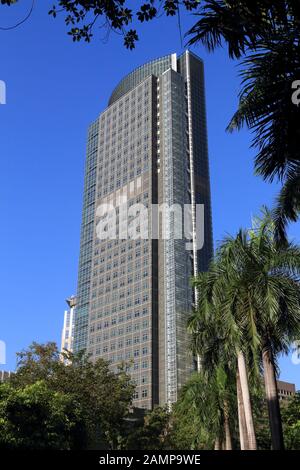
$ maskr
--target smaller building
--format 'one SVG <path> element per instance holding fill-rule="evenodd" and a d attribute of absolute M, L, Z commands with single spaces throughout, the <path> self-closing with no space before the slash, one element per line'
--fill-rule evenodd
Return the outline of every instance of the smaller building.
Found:
<path fill-rule="evenodd" d="M 9 371 L 0 370 L 0 383 L 2 383 L 8 380 L 12 374 L 12 373 L 13 372 Z"/>
<path fill-rule="evenodd" d="M 73 351 L 73 347 L 74 325 L 74 320 L 76 304 L 76 296 L 71 296 L 70 298 L 66 299 L 69 309 L 64 312 L 64 320 L 61 341 L 61 353 L 63 350 L 67 350 L 71 352 Z"/>
<path fill-rule="evenodd" d="M 295 384 L 290 383 L 278 380 L 277 383 L 278 395 L 280 400 L 287 400 L 291 398 L 295 395 L 296 391 L 296 389 Z"/>

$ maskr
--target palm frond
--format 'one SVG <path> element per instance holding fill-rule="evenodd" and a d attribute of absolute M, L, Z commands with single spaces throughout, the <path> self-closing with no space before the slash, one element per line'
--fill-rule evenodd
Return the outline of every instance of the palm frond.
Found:
<path fill-rule="evenodd" d="M 275 226 L 275 238 L 278 244 L 287 244 L 287 238 L 286 229 L 289 222 L 294 222 L 297 220 L 300 209 L 300 165 L 296 172 L 290 172 L 288 177 L 278 195 L 273 213 L 273 217 Z"/>

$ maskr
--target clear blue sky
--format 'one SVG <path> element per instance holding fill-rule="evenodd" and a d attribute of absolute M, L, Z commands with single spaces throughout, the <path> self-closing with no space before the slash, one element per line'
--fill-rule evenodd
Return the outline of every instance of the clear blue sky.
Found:
<path fill-rule="evenodd" d="M 67 35 L 62 18 L 55 20 L 46 15 L 54 0 L 39 1 L 31 18 L 18 29 L 8 32 L 0 31 L 0 79 L 7 83 L 7 104 L 0 107 L 0 154 L 1 158 L 0 187 L 1 230 L 0 251 L 0 339 L 7 343 L 7 363 L 3 368 L 13 370 L 16 364 L 15 353 L 26 347 L 34 340 L 41 342 L 51 340 L 60 341 L 65 298 L 76 292 L 86 134 L 88 125 L 106 106 L 111 90 L 123 76 L 139 65 L 156 57 L 174 52 L 181 53 L 182 48 L 176 19 L 161 19 L 140 29 L 141 39 L 133 53 L 124 49 L 120 36 L 112 35 L 106 45 L 100 41 L 101 32 L 97 33 L 93 44 L 73 44 Z M 247 130 L 232 135 L 226 134 L 225 128 L 236 107 L 239 87 L 238 71 L 235 64 L 228 59 L 224 49 L 210 55 L 200 46 L 193 49 L 205 62 L 214 237 L 215 243 L 227 233 L 234 233 L 242 226 L 250 226 L 252 215 L 258 212 L 262 204 L 271 205 L 277 188 L 253 176 L 253 151 L 249 149 L 251 136 Z M 0 7 L 0 26 L 10 25 L 22 17 L 30 5 L 30 0 L 21 0 L 18 7 Z M 300 389 L 300 365 L 294 366 L 289 357 L 281 360 L 282 378 L 295 382 Z M 292 237 L 298 237 L 299 225 L 293 225 L 290 231 Z M 184 17 L 182 29 L 186 30 L 192 19 Z"/>

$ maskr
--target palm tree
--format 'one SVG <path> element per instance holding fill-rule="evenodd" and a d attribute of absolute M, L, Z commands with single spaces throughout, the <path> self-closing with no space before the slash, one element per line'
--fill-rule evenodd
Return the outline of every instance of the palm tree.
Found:
<path fill-rule="evenodd" d="M 285 244 L 287 241 L 286 227 L 289 222 L 296 222 L 300 211 L 300 167 L 295 171 L 291 171 L 288 173 L 284 184 L 278 195 L 273 213 L 274 227 L 274 233 L 275 239 L 278 244 Z"/>
<path fill-rule="evenodd" d="M 188 33 L 190 38 L 189 45 L 202 42 L 211 52 L 225 43 L 228 47 L 228 53 L 231 58 L 242 59 L 241 66 L 242 85 L 238 109 L 227 130 L 240 129 L 244 124 L 254 133 L 253 145 L 257 150 L 255 161 L 255 171 L 265 179 L 272 182 L 276 178 L 283 182 L 283 187 L 276 204 L 275 217 L 277 224 L 277 239 L 285 241 L 285 229 L 287 222 L 296 220 L 299 213 L 300 136 L 300 107 L 292 103 L 292 84 L 300 77 L 300 9 L 298 0 L 279 0 L 275 2 L 268 0 L 249 1 L 245 0 L 206 0 L 196 13 L 200 19 Z"/>
<path fill-rule="evenodd" d="M 237 398 L 238 420 L 239 426 L 239 430 L 240 444 L 241 450 L 247 450 L 249 447 L 248 435 L 247 430 L 245 412 L 242 393 L 240 378 L 238 371 L 236 373 L 236 380 Z"/>
<path fill-rule="evenodd" d="M 299 285 L 300 267 L 300 248 L 289 242 L 283 247 L 277 246 L 274 234 L 274 226 L 270 212 L 264 209 L 263 220 L 256 219 L 252 231 L 240 231 L 236 237 L 227 237 L 217 251 L 215 260 L 211 266 L 208 274 L 201 274 L 196 281 L 199 293 L 198 315 L 201 321 L 212 311 L 217 312 L 225 335 L 224 340 L 237 358 L 238 379 L 237 390 L 241 390 L 242 398 L 240 405 L 240 425 L 243 421 L 242 406 L 244 411 L 248 437 L 241 436 L 241 443 L 243 447 L 248 438 L 249 448 L 255 448 L 255 439 L 246 363 L 251 361 L 251 369 L 257 377 L 262 363 L 263 367 L 266 395 L 269 413 L 273 449 L 282 449 L 283 445 L 280 411 L 277 393 L 276 376 L 276 360 L 279 354 L 288 352 L 290 344 L 300 335 L 300 289 Z M 199 354 L 203 353 L 201 346 L 208 338 L 204 336 L 196 321 L 190 327 L 198 339 Z"/>
<path fill-rule="evenodd" d="M 182 388 L 176 407 L 176 415 L 184 416 L 192 410 L 194 419 L 196 420 L 199 431 L 203 429 L 208 437 L 208 441 L 206 445 L 213 445 L 215 450 L 232 450 L 232 434 L 230 422 L 230 418 L 232 409 L 232 382 L 230 382 L 230 377 L 222 366 L 218 366 L 212 374 L 202 370 L 194 374 L 188 382 Z"/>
<path fill-rule="evenodd" d="M 233 267 L 229 265 L 228 258 L 219 252 L 214 263 L 212 263 L 208 273 L 201 273 L 195 281 L 195 285 L 198 290 L 198 298 L 197 309 L 189 321 L 188 328 L 192 336 L 192 349 L 195 354 L 200 354 L 203 370 L 212 370 L 220 364 L 227 364 L 227 368 L 234 373 L 238 369 L 236 378 L 241 386 L 237 389 L 242 393 L 238 397 L 238 405 L 240 420 L 240 435 L 242 435 L 241 444 L 242 448 L 256 449 L 256 440 L 254 428 L 252 409 L 249 390 L 248 376 L 244 352 L 241 343 L 241 336 L 235 320 L 237 313 L 237 302 L 231 303 L 233 292 L 229 285 L 234 282 Z"/>
<path fill-rule="evenodd" d="M 198 372 L 212 382 L 218 394 L 218 405 L 222 410 L 222 415 L 224 428 L 225 444 L 225 450 L 232 450 L 231 425 L 232 417 L 231 413 L 232 409 L 232 383 L 234 382 L 235 368 L 235 361 L 232 361 L 232 357 L 228 347 L 229 342 L 226 342 L 223 330 L 219 321 L 217 313 L 209 302 L 206 302 L 206 308 L 202 303 L 202 318 L 199 317 L 199 309 L 196 310 L 194 315 L 189 319 L 188 328 L 191 334 L 191 348 L 194 355 L 201 357 L 201 364 Z M 216 438 L 215 450 L 222 448 L 219 434 Z M 207 273 L 202 274 L 203 280 L 207 277 Z M 205 297 L 201 296 L 203 301 Z"/>
<path fill-rule="evenodd" d="M 227 252 L 238 261 L 241 282 L 238 291 L 239 305 L 238 309 L 242 315 L 237 320 L 242 335 L 248 343 L 248 347 L 254 359 L 259 351 L 262 359 L 267 402 L 268 406 L 273 449 L 283 449 L 283 438 L 276 380 L 276 359 L 279 353 L 288 353 L 291 342 L 300 335 L 300 288 L 299 284 L 300 268 L 300 248 L 288 242 L 284 247 L 277 245 L 274 236 L 274 226 L 270 212 L 264 208 L 263 219 L 255 219 L 253 229 L 242 237 L 240 233 L 236 239 L 227 239 L 221 248 L 222 252 Z"/>
<path fill-rule="evenodd" d="M 238 128 L 245 122 L 255 133 L 254 145 L 259 148 L 259 153 L 256 159 L 256 167 L 264 177 L 272 178 L 273 172 L 280 175 L 294 163 L 299 162 L 299 149 L 297 142 L 299 135 L 299 130 L 296 124 L 300 114 L 300 110 L 293 104 L 291 98 L 293 81 L 299 79 L 300 63 L 299 55 L 300 39 L 300 9 L 298 0 L 278 0 L 274 2 L 267 0 L 262 0 L 250 2 L 246 0 L 213 0 L 205 2 L 199 13 L 200 19 L 188 33 L 191 37 L 190 44 L 196 43 L 200 41 L 210 50 L 214 50 L 225 42 L 228 47 L 228 53 L 231 58 L 245 59 L 242 63 L 242 90 L 240 94 L 240 105 L 231 125 Z"/>
<path fill-rule="evenodd" d="M 298 72 L 300 76 L 300 62 L 299 57 L 300 49 L 290 37 L 269 47 L 270 51 L 266 53 L 267 44 L 259 45 L 259 51 L 242 62 L 244 69 L 241 74 L 243 81 L 243 88 L 240 94 L 239 108 L 233 117 L 228 127 L 229 131 L 239 129 L 245 124 L 256 134 L 252 145 L 259 150 L 255 160 L 255 171 L 265 179 L 272 182 L 277 177 L 283 184 L 276 201 L 274 212 L 275 234 L 278 243 L 287 243 L 286 228 L 288 222 L 296 221 L 299 215 L 300 203 L 300 150 L 299 146 L 300 130 L 298 123 L 300 119 L 300 108 L 293 104 L 291 98 L 291 85 L 295 77 L 291 76 L 291 69 L 297 69 L 293 61 L 298 63 Z M 283 57 L 283 61 L 279 61 L 278 57 Z"/>
<path fill-rule="evenodd" d="M 246 272 L 243 269 L 244 248 L 247 243 L 247 235 L 245 231 L 240 231 L 235 239 L 227 237 L 217 252 L 217 262 L 220 276 L 216 285 L 216 300 L 220 314 L 220 319 L 226 330 L 231 348 L 231 354 L 235 352 L 237 363 L 237 391 L 242 393 L 240 397 L 238 394 L 238 405 L 240 420 L 240 435 L 243 434 L 241 441 L 241 448 L 245 447 L 251 450 L 256 450 L 256 440 L 252 408 L 249 387 L 249 374 L 247 370 L 247 360 L 251 360 L 253 367 L 253 372 L 257 377 L 259 369 L 257 363 L 257 351 L 259 343 L 259 337 L 253 321 L 253 311 L 247 289 L 247 283 L 245 277 Z M 243 432 L 243 423 L 245 423 L 247 433 Z"/>
<path fill-rule="evenodd" d="M 249 278 L 253 277 L 253 281 L 249 283 L 249 293 L 254 300 L 253 307 L 256 312 L 256 325 L 260 339 L 266 395 L 268 405 L 273 449 L 283 449 L 283 438 L 276 379 L 276 359 L 279 353 L 287 354 L 291 344 L 300 334 L 300 287 L 299 283 L 300 269 L 300 248 L 289 242 L 283 248 L 277 245 L 274 236 L 274 226 L 270 212 L 264 210 L 264 219 L 255 219 L 254 228 L 250 233 L 249 245 L 248 249 L 250 254 L 248 258 L 247 267 Z"/>
<path fill-rule="evenodd" d="M 275 32 L 279 34 L 288 30 L 291 33 L 299 33 L 299 21 L 300 15 L 299 4 L 297 0 L 278 0 L 275 2 L 271 0 L 255 0 L 250 3 L 248 0 L 206 0 L 201 3 L 195 15 L 199 19 L 193 27 L 188 31 L 189 43 L 191 45 L 201 42 L 211 51 L 213 51 L 224 44 L 228 46 L 228 53 L 229 57 L 238 59 L 245 55 L 251 51 L 255 51 L 258 45 L 263 41 L 267 40 L 276 42 L 274 36 Z"/>

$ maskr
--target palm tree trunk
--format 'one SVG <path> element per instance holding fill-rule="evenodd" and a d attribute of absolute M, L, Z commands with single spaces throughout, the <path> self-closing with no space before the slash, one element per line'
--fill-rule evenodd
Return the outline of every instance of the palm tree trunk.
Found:
<path fill-rule="evenodd" d="M 232 450 L 232 441 L 230 428 L 229 423 L 229 406 L 227 400 L 224 400 L 224 421 L 225 441 L 225 450 Z"/>
<path fill-rule="evenodd" d="M 284 450 L 284 445 L 283 434 L 281 417 L 277 386 L 275 370 L 273 353 L 270 347 L 268 346 L 264 348 L 262 355 L 264 371 L 264 377 L 266 396 L 268 408 L 272 443 L 272 450 Z"/>
<path fill-rule="evenodd" d="M 201 367 L 201 357 L 198 353 L 197 358 L 197 372 L 200 373 L 202 368 Z"/>
<path fill-rule="evenodd" d="M 221 444 L 220 439 L 218 436 L 215 440 L 215 443 L 214 450 L 221 450 Z"/>
<path fill-rule="evenodd" d="M 239 350 L 238 355 L 238 368 L 240 379 L 241 388 L 245 414 L 245 418 L 248 437 L 249 446 L 249 450 L 255 450 L 257 449 L 253 418 L 251 403 L 249 389 L 248 379 L 245 358 L 243 352 Z"/>
<path fill-rule="evenodd" d="M 245 414 L 243 402 L 242 395 L 240 380 L 239 374 L 237 370 L 236 379 L 237 396 L 238 414 L 239 432 L 240 440 L 240 444 L 241 450 L 248 450 L 249 448 L 248 438 L 246 426 Z"/>

